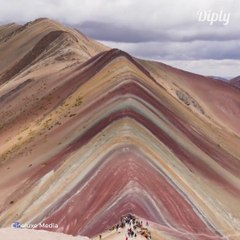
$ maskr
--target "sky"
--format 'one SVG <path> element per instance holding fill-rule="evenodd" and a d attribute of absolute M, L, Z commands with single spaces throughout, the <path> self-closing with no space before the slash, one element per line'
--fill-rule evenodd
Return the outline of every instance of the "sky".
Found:
<path fill-rule="evenodd" d="M 34 0 L 0 0 L 0 24 L 11 23 L 9 22 L 25 23 L 40 17 L 46 17 L 59 21 L 64 24 L 78 29 L 88 36 L 98 40 L 111 47 L 119 48 L 137 57 L 160 61 L 179 68 L 204 75 L 217 76 L 229 78 L 240 75 L 240 33 L 239 29 L 240 17 L 240 0 L 194 0 Z"/>

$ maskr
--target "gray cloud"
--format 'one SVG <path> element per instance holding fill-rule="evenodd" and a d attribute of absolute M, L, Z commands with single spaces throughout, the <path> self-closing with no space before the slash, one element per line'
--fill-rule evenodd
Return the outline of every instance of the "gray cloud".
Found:
<path fill-rule="evenodd" d="M 89 36 L 96 39 L 103 41 L 124 42 L 128 43 L 151 42 L 163 42 L 167 41 L 174 42 L 189 42 L 202 40 L 205 41 L 227 41 L 238 40 L 240 37 L 240 31 L 232 31 L 232 29 L 222 28 L 218 22 L 218 27 L 214 28 L 208 25 L 203 27 L 202 23 L 198 22 L 192 23 L 193 24 L 180 25 L 167 29 L 163 29 L 140 28 L 137 26 L 127 26 L 121 25 L 117 23 L 112 23 L 91 21 L 87 21 L 80 24 L 73 26 L 82 31 Z"/>
<path fill-rule="evenodd" d="M 239 74 L 240 64 L 240 60 L 200 60 L 202 61 L 193 60 L 189 61 L 185 60 L 163 60 L 163 62 L 169 65 L 192 72 L 199 74 L 203 74 L 207 76 L 221 76 L 227 79 L 231 79 L 234 76 L 238 76 Z"/>
<path fill-rule="evenodd" d="M 167 41 L 167 37 L 165 34 L 161 34 L 154 32 L 150 30 L 140 30 L 125 26 L 118 25 L 113 23 L 111 24 L 102 22 L 98 22 L 88 21 L 74 27 L 80 29 L 89 36 L 96 39 L 104 41 L 123 42 L 137 43 L 140 42 L 147 42 L 155 40 Z"/>

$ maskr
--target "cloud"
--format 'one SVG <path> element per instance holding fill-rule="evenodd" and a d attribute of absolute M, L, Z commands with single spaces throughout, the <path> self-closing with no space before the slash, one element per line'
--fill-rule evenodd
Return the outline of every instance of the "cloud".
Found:
<path fill-rule="evenodd" d="M 197 22 L 189 26 L 183 25 L 177 26 L 178 31 L 174 28 L 164 29 L 166 30 L 157 29 L 153 29 L 149 28 L 145 29 L 132 26 L 127 26 L 121 25 L 117 23 L 110 23 L 98 21 L 87 21 L 80 24 L 74 25 L 74 27 L 79 29 L 86 34 L 91 37 L 102 41 L 125 42 L 129 43 L 150 42 L 156 41 L 159 42 L 169 41 L 188 42 L 199 40 L 210 41 L 217 41 L 236 40 L 240 38 L 240 34 L 239 31 L 230 31 L 230 29 L 226 29 L 223 35 L 223 28 L 218 28 L 214 29 L 208 25 L 207 28 L 201 31 L 202 27 L 201 23 Z"/>
<path fill-rule="evenodd" d="M 224 59 L 240 59 L 240 50 L 239 52 L 240 45 L 239 41 L 232 40 L 234 41 L 203 41 L 181 42 L 173 42 L 169 41 L 161 42 L 152 42 L 130 43 L 121 43 L 105 41 L 101 42 L 105 44 L 114 48 L 119 48 L 135 56 L 142 58 L 146 58 L 162 60 L 164 59 L 169 60 L 190 60 L 213 59 L 217 60 Z"/>
<path fill-rule="evenodd" d="M 211 60 L 207 59 L 209 60 L 193 60 L 189 61 L 185 60 L 184 61 L 174 60 L 164 60 L 163 62 L 174 67 L 188 71 L 203 75 L 210 76 L 221 76 L 227 79 L 227 80 L 239 75 L 240 64 L 240 60 L 230 60 L 232 59 L 226 60 Z"/>
<path fill-rule="evenodd" d="M 33 20 L 33 18 L 42 17 L 48 17 L 74 25 L 86 22 L 100 22 L 110 24 L 114 24 L 118 26 L 123 26 L 138 30 L 148 30 L 151 32 L 163 32 L 170 29 L 177 31 L 186 29 L 185 33 L 187 33 L 189 26 L 194 27 L 198 20 L 197 17 L 197 12 L 203 10 L 222 11 L 231 13 L 231 19 L 228 27 L 237 27 L 240 19 L 238 11 L 240 4 L 238 0 L 221 1 L 215 0 L 203 0 L 196 3 L 195 1 L 177 0 L 119 0 L 90 0 L 92 1 L 86 0 L 40 0 L 36 1 L 28 0 L 8 0 L 10 1 L 0 0 L 0 13 L 2 22 L 17 21 L 23 22 Z M 203 31 L 205 28 L 209 29 L 208 24 L 203 24 L 201 29 L 195 29 L 195 32 Z"/>
<path fill-rule="evenodd" d="M 166 35 L 168 34 L 162 34 L 161 32 L 153 31 L 150 29 L 143 29 L 139 30 L 132 27 L 125 26 L 112 23 L 111 24 L 103 22 L 97 22 L 90 21 L 74 26 L 79 29 L 80 29 L 89 36 L 96 39 L 103 41 L 123 42 L 130 43 L 148 42 L 151 41 L 167 41 L 171 39 Z"/>

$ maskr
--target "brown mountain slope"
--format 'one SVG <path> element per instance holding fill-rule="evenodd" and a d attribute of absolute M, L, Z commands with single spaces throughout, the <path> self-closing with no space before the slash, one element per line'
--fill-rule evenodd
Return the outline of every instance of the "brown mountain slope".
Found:
<path fill-rule="evenodd" d="M 240 127 L 239 122 L 240 108 L 239 89 L 234 88 L 226 82 L 213 79 L 174 68 L 161 63 L 156 62 L 142 61 L 140 62 L 155 76 L 159 83 L 167 89 L 169 93 L 177 98 L 190 108 L 193 111 L 200 116 L 215 122 L 214 124 L 218 124 L 223 126 L 232 133 L 240 135 Z"/>

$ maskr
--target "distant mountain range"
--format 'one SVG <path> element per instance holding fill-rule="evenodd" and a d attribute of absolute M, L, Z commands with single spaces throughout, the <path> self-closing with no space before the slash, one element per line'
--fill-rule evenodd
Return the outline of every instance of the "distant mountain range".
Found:
<path fill-rule="evenodd" d="M 224 78 L 216 76 L 206 76 L 211 78 L 217 80 L 219 80 L 229 83 L 231 85 L 238 87 L 240 87 L 240 76 L 238 76 L 234 78 L 230 79 L 232 78 Z"/>
<path fill-rule="evenodd" d="M 230 80 L 227 78 L 225 78 L 217 76 L 206 76 L 217 80 L 226 81 Z"/>
<path fill-rule="evenodd" d="M 230 84 L 231 84 L 237 87 L 240 87 L 240 76 L 238 76 L 230 80 Z"/>

